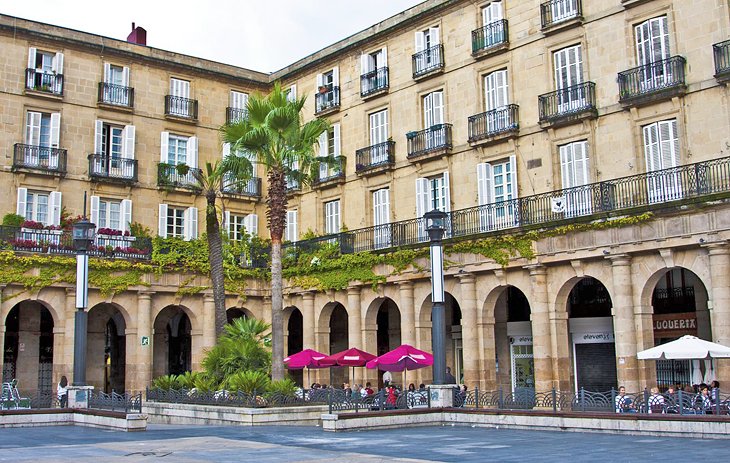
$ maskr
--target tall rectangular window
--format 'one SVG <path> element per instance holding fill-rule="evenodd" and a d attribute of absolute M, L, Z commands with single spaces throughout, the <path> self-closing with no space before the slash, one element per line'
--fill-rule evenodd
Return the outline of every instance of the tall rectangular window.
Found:
<path fill-rule="evenodd" d="M 389 246 L 390 244 L 390 211 L 389 188 L 383 188 L 372 192 L 373 210 L 374 240 L 375 246 L 379 248 Z"/>
<path fill-rule="evenodd" d="M 480 227 L 480 231 L 486 231 L 511 227 L 518 225 L 517 209 L 514 201 L 517 197 L 516 156 L 512 155 L 508 159 L 494 163 L 481 163 L 477 165 L 477 177 Z"/>
<path fill-rule="evenodd" d="M 167 237 L 176 237 L 185 238 L 185 209 L 183 208 L 167 207 Z"/>
<path fill-rule="evenodd" d="M 579 187 L 589 184 L 589 170 L 588 147 L 588 142 L 584 140 L 566 144 L 559 147 L 561 166 L 561 172 L 562 186 L 565 190 L 565 215 L 569 217 L 592 214 L 592 191 Z"/>
<path fill-rule="evenodd" d="M 39 222 L 45 224 L 49 224 L 49 194 L 44 192 L 36 192 L 28 191 L 26 199 L 25 219 L 31 221 Z"/>
<path fill-rule="evenodd" d="M 99 201 L 99 211 L 97 228 L 107 228 L 115 230 L 121 230 L 121 201 L 101 199 Z"/>
<path fill-rule="evenodd" d="M 286 219 L 285 240 L 291 242 L 297 241 L 298 239 L 297 223 L 298 219 L 298 210 L 288 210 L 287 213 Z"/>
<path fill-rule="evenodd" d="M 340 200 L 333 200 L 325 203 L 325 233 L 329 234 L 340 233 Z"/>
<path fill-rule="evenodd" d="M 647 178 L 650 202 L 660 202 L 680 199 L 683 195 L 683 190 L 680 173 L 672 168 L 679 167 L 679 142 L 676 119 L 670 119 L 649 124 L 642 127 L 646 165 L 647 172 L 658 172 Z"/>
<path fill-rule="evenodd" d="M 187 152 L 188 138 L 174 135 L 169 135 L 168 156 L 167 163 L 172 165 L 187 164 L 188 159 Z"/>
<path fill-rule="evenodd" d="M 245 227 L 245 215 L 231 214 L 228 220 L 228 227 L 229 239 L 236 241 L 241 241 L 246 230 Z"/>

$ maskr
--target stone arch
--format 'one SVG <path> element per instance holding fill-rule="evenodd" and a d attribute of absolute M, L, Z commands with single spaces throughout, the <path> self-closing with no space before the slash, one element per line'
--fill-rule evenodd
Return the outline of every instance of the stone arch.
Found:
<path fill-rule="evenodd" d="M 193 320 L 190 316 L 191 310 L 185 306 L 172 304 L 164 307 L 156 314 L 153 325 L 154 329 L 153 353 L 153 371 L 154 377 L 170 374 L 179 374 L 192 370 L 192 340 Z"/>
<path fill-rule="evenodd" d="M 503 285 L 491 291 L 485 303 L 490 303 L 492 308 L 486 309 L 494 314 L 494 346 L 499 364 L 495 365 L 497 385 L 504 390 L 510 390 L 517 394 L 534 392 L 535 380 L 531 317 L 531 308 L 528 300 L 524 292 L 515 286 L 511 285 Z"/>
<path fill-rule="evenodd" d="M 458 301 L 451 292 L 445 292 L 445 307 L 446 311 L 445 315 L 446 323 L 446 364 L 452 371 L 458 382 L 463 382 L 463 359 L 461 329 L 461 310 Z M 417 333 L 418 347 L 429 352 L 432 350 L 431 321 L 431 311 L 432 305 L 430 292 L 422 301 L 419 306 L 417 326 Z M 426 377 L 425 374 L 433 374 L 432 370 L 428 369 L 422 369 L 430 371 L 422 373 L 422 381 L 430 381 L 432 377 Z"/>
<path fill-rule="evenodd" d="M 226 310 L 227 323 L 232 323 L 235 319 L 243 317 L 246 318 L 255 318 L 252 312 L 248 309 L 244 307 L 231 307 Z"/>
<path fill-rule="evenodd" d="M 295 306 L 287 306 L 284 310 L 283 320 L 285 329 L 285 347 L 286 345 L 285 357 L 304 350 L 304 324 L 303 315 L 300 309 Z M 289 370 L 289 375 L 296 384 L 303 384 L 303 370 Z M 309 385 L 302 385 L 305 387 L 309 387 Z"/>
<path fill-rule="evenodd" d="M 95 305 L 89 309 L 87 331 L 87 361 L 86 375 L 87 383 L 93 386 L 98 390 L 109 393 L 113 391 L 121 393 L 125 390 L 126 374 L 127 344 L 126 334 L 131 318 L 126 310 L 120 304 L 103 302 Z"/>

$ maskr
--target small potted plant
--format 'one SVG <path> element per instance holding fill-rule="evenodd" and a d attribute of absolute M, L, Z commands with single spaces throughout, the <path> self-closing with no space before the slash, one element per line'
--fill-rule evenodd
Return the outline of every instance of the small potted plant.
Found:
<path fill-rule="evenodd" d="M 186 176 L 189 172 L 190 168 L 187 164 L 177 164 L 175 167 L 177 173 L 182 176 Z"/>

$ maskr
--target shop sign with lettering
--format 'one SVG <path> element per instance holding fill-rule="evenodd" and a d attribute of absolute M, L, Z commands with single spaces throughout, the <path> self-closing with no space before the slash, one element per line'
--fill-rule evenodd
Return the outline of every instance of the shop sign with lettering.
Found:
<path fill-rule="evenodd" d="M 669 337 L 666 335 L 677 336 L 687 335 L 697 335 L 697 321 L 695 312 L 688 312 L 690 313 L 670 314 L 653 315 L 653 326 L 655 337 Z"/>

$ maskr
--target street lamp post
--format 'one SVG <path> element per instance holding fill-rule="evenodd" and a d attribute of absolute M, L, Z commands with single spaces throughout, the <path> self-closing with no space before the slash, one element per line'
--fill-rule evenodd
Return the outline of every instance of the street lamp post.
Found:
<path fill-rule="evenodd" d="M 74 330 L 74 363 L 73 386 L 85 386 L 86 380 L 87 321 L 88 291 L 88 252 L 93 243 L 96 225 L 84 218 L 73 225 L 72 231 L 73 243 L 76 254 L 76 308 Z"/>
<path fill-rule="evenodd" d="M 433 210 L 424 214 L 424 219 L 426 223 L 426 228 L 430 241 L 430 254 L 432 293 L 432 348 L 434 360 L 433 367 L 433 384 L 442 386 L 445 382 L 446 359 L 445 346 L 445 328 L 444 285 L 442 240 L 445 229 L 445 224 L 448 214 L 438 210 Z"/>

